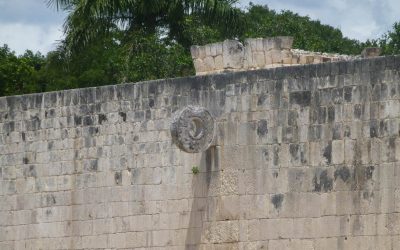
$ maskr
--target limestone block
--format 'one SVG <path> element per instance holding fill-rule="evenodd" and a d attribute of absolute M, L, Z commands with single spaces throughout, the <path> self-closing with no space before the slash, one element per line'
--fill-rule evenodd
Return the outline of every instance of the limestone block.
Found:
<path fill-rule="evenodd" d="M 240 205 L 239 198 L 238 194 L 234 196 L 223 196 L 217 200 L 217 219 L 220 220 L 235 220 L 239 219 Z"/>
<path fill-rule="evenodd" d="M 314 250 L 313 241 L 309 240 L 296 240 L 298 239 L 291 240 L 285 239 L 287 240 L 281 239 L 279 240 L 270 240 L 268 243 L 268 250 L 283 250 L 281 249 L 290 250 L 295 250 L 299 249 L 306 250 Z"/>
<path fill-rule="evenodd" d="M 203 60 L 205 67 L 206 71 L 213 71 L 215 67 L 214 58 L 210 56 L 208 56 Z"/>
<path fill-rule="evenodd" d="M 191 46 L 190 49 L 191 54 L 192 58 L 192 59 L 196 59 L 199 58 L 199 54 L 200 46 L 193 45 L 195 46 Z"/>
<path fill-rule="evenodd" d="M 238 171 L 224 171 L 221 175 L 220 179 L 219 188 L 219 193 L 222 195 L 234 195 L 238 194 L 239 190 L 239 176 Z"/>
<path fill-rule="evenodd" d="M 245 40 L 245 47 L 248 48 L 249 48 L 250 52 L 253 51 L 253 52 L 257 50 L 257 38 L 249 38 Z"/>
<path fill-rule="evenodd" d="M 322 56 L 318 55 L 316 55 L 315 54 L 313 63 L 321 63 L 322 61 Z"/>
<path fill-rule="evenodd" d="M 212 56 L 212 51 L 211 53 L 212 48 L 212 44 L 208 44 L 204 46 L 205 48 L 206 57 Z"/>
<path fill-rule="evenodd" d="M 90 248 L 102 248 L 107 245 L 107 235 L 100 235 L 96 236 L 86 236 L 82 237 L 82 243 L 83 247 L 87 249 Z"/>
<path fill-rule="evenodd" d="M 361 55 L 363 58 L 367 58 L 376 57 L 380 56 L 381 52 L 381 48 L 377 47 L 367 47 L 369 48 L 365 48 L 362 52 Z"/>
<path fill-rule="evenodd" d="M 265 66 L 265 56 L 264 52 L 261 51 L 253 53 L 254 63 L 257 67 L 261 68 Z"/>
<path fill-rule="evenodd" d="M 253 250 L 268 249 L 268 241 L 252 241 L 254 242 L 250 242 L 240 243 L 239 248 L 240 249 Z"/>
<path fill-rule="evenodd" d="M 249 219 L 265 218 L 268 216 L 268 212 L 270 207 L 269 196 L 261 195 L 243 195 L 241 196 L 240 197 L 240 214 L 242 218 Z"/>
<path fill-rule="evenodd" d="M 306 64 L 306 55 L 299 55 L 299 64 Z"/>
<path fill-rule="evenodd" d="M 314 62 L 314 56 L 312 55 L 308 56 L 306 56 L 306 64 L 310 64 Z"/>
<path fill-rule="evenodd" d="M 276 50 L 287 49 L 291 49 L 292 47 L 293 41 L 293 37 L 289 37 L 281 36 L 280 37 L 266 38 L 263 39 L 263 44 L 265 52 L 266 51 L 275 49 Z"/>
<path fill-rule="evenodd" d="M 267 51 L 269 52 L 272 59 L 272 64 L 281 64 L 282 62 L 282 54 L 280 50 L 270 50 L 272 51 Z"/>
<path fill-rule="evenodd" d="M 272 65 L 273 61 L 272 60 L 272 53 L 269 51 L 265 51 L 265 64 L 266 66 L 271 65 Z"/>
<path fill-rule="evenodd" d="M 342 140 L 334 140 L 332 143 L 332 160 L 333 164 L 342 164 L 344 161 L 344 144 Z"/>
<path fill-rule="evenodd" d="M 202 59 L 194 59 L 193 62 L 195 69 L 196 73 L 202 72 L 206 72 L 207 70 L 206 66 Z"/>
<path fill-rule="evenodd" d="M 328 238 L 316 239 L 315 242 L 315 250 L 337 250 L 337 246 L 339 241 L 344 240 L 344 239 L 332 237 L 333 238 Z"/>
<path fill-rule="evenodd" d="M 276 44 L 275 40 L 272 38 L 264 38 L 263 41 L 263 46 L 265 51 L 268 51 L 274 49 L 280 49 L 280 48 L 279 44 Z"/>
<path fill-rule="evenodd" d="M 223 58 L 222 55 L 219 55 L 215 57 L 214 60 L 214 65 L 216 70 L 223 70 L 224 66 L 223 62 Z"/>
<path fill-rule="evenodd" d="M 297 55 L 293 55 L 292 58 L 292 64 L 299 64 L 300 60 L 300 57 Z"/>
<path fill-rule="evenodd" d="M 233 40 L 225 40 L 223 43 L 223 52 L 224 68 L 227 69 L 239 69 L 243 68 L 244 64 L 244 47 L 240 42 Z"/>
<path fill-rule="evenodd" d="M 246 45 L 248 46 L 245 46 L 245 55 L 244 64 L 244 68 L 249 69 L 255 68 L 256 67 L 255 62 L 253 58 L 253 53 L 251 48 L 250 45 Z"/>
<path fill-rule="evenodd" d="M 223 43 L 219 42 L 220 43 L 216 43 L 214 44 L 216 49 L 216 54 L 218 55 L 222 55 L 223 53 Z"/>
<path fill-rule="evenodd" d="M 293 44 L 293 37 L 287 36 L 281 36 L 276 38 L 280 39 L 281 44 L 281 48 L 284 49 L 291 49 Z"/>
<path fill-rule="evenodd" d="M 214 43 L 210 45 L 210 55 L 214 57 L 217 56 L 217 48 L 218 44 L 216 43 Z"/>
<path fill-rule="evenodd" d="M 322 62 L 329 62 L 333 60 L 329 57 L 326 57 L 322 56 L 321 58 Z"/>
<path fill-rule="evenodd" d="M 300 64 L 310 64 L 314 62 L 314 56 L 312 55 L 300 55 Z"/>
<path fill-rule="evenodd" d="M 116 234 L 110 234 L 109 239 L 109 246 L 113 248 L 125 248 L 126 246 L 126 234 L 122 233 L 118 233 Z"/>
<path fill-rule="evenodd" d="M 152 243 L 156 246 L 160 246 L 160 247 L 164 246 L 168 246 L 167 245 L 170 239 L 169 236 L 169 231 L 167 230 L 162 230 L 160 231 L 152 231 L 152 236 L 154 243 Z"/>
<path fill-rule="evenodd" d="M 217 221 L 219 222 L 211 223 L 205 223 L 205 229 L 206 227 L 205 236 L 205 241 L 211 243 L 220 243 L 233 242 L 237 242 L 239 238 L 239 225 L 238 221 Z"/>
<path fill-rule="evenodd" d="M 256 41 L 256 50 L 259 51 L 264 51 L 263 40 L 262 38 L 257 38 Z"/>
<path fill-rule="evenodd" d="M 292 64 L 292 54 L 288 49 L 284 49 L 284 51 L 283 49 L 281 53 L 282 55 L 282 63 L 285 64 Z"/>
<path fill-rule="evenodd" d="M 200 59 L 204 59 L 206 56 L 206 50 L 205 46 L 198 46 L 198 58 Z"/>

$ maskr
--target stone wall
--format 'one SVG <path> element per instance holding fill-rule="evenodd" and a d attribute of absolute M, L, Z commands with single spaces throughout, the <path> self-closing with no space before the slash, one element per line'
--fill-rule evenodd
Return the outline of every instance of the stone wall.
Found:
<path fill-rule="evenodd" d="M 400 56 L 277 68 L 84 89 L 0 98 L 0 249 L 269 249 L 323 250 L 338 249 L 400 249 Z M 207 151 L 192 154 L 181 151 L 171 142 L 170 125 L 172 114 L 190 104 L 206 107 L 216 120 L 216 139 Z"/>
<path fill-rule="evenodd" d="M 281 37 L 259 38 L 250 38 L 245 40 L 244 45 L 238 41 L 234 40 L 225 40 L 224 42 L 209 44 L 202 46 L 191 46 L 191 53 L 195 69 L 197 75 L 212 74 L 230 71 L 238 71 L 259 69 L 268 68 L 329 62 L 354 60 L 362 56 L 353 56 L 336 54 L 305 51 L 296 49 L 292 49 L 293 37 L 289 37 L 279 36 Z M 379 56 L 380 52 L 380 48 L 368 48 L 363 51 L 362 57 L 366 57 Z"/>

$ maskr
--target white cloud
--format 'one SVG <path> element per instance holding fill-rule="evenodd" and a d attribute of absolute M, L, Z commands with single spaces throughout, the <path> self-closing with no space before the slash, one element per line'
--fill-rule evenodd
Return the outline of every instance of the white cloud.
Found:
<path fill-rule="evenodd" d="M 2 44 L 6 44 L 13 50 L 18 54 L 22 54 L 27 49 L 34 51 L 34 52 L 39 51 L 42 53 L 46 53 L 51 50 L 56 48 L 57 39 L 58 40 L 62 39 L 63 33 L 59 25 L 48 25 L 44 26 L 35 24 L 35 25 L 23 23 L 0 23 L 0 47 Z"/>
<path fill-rule="evenodd" d="M 62 26 L 66 13 L 62 12 L 58 12 L 53 8 L 47 8 L 47 0 L 0 0 L 0 47 L 5 43 L 13 50 L 20 54 L 29 49 L 35 52 L 39 51 L 45 54 L 50 50 L 55 48 L 56 41 L 62 39 Z"/>

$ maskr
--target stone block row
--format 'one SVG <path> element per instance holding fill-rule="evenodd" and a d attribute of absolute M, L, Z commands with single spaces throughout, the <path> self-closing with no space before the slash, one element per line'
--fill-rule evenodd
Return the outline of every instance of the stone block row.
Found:
<path fill-rule="evenodd" d="M 202 46 L 191 46 L 191 53 L 197 76 L 199 75 L 229 71 L 248 70 L 295 65 L 312 64 L 336 61 L 344 61 L 353 60 L 361 56 L 352 56 L 314 52 L 292 49 L 293 37 L 280 36 L 269 38 L 249 38 L 245 40 L 243 44 L 235 40 L 226 40 L 223 42 L 209 44 Z M 377 48 L 369 48 L 363 52 L 363 57 L 372 57 L 379 56 L 380 50 Z"/>
<path fill-rule="evenodd" d="M 315 249 L 397 249 L 400 243 L 400 171 L 399 106 L 400 90 L 399 57 L 380 58 L 179 79 L 14 97 L 0 98 L 0 249 Z M 184 154 L 170 142 L 169 127 L 171 114 L 189 104 L 196 104 L 208 108 L 217 120 L 216 146 L 199 154 Z M 264 53 L 287 49 L 283 41 L 256 39 L 248 42 L 252 58 Z M 203 53 L 215 58 L 224 51 L 223 43 L 220 48 L 207 48 Z M 198 173 L 194 175 L 193 167 L 198 167 Z"/>

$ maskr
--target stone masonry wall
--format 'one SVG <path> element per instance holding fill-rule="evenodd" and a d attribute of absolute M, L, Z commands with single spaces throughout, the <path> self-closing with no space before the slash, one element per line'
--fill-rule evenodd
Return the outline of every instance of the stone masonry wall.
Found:
<path fill-rule="evenodd" d="M 191 46 L 191 53 L 195 69 L 197 75 L 212 74 L 231 71 L 239 71 L 297 65 L 312 64 L 317 63 L 352 60 L 363 57 L 379 56 L 380 52 L 380 48 L 366 48 L 361 56 L 353 56 L 336 54 L 305 51 L 296 49 L 292 49 L 293 37 L 283 36 L 278 37 L 260 38 L 249 38 L 245 40 L 244 45 L 238 41 L 234 40 L 226 40 L 223 42 L 209 44 L 202 46 Z"/>
<path fill-rule="evenodd" d="M 0 98 L 0 249 L 265 249 L 269 250 L 400 249 L 400 56 L 230 73 L 28 95 Z M 190 104 L 203 106 L 215 117 L 217 129 L 214 145 L 205 152 L 192 154 L 181 151 L 172 143 L 169 129 L 172 114 Z M 193 174 L 192 167 L 200 169 L 198 174 Z"/>

